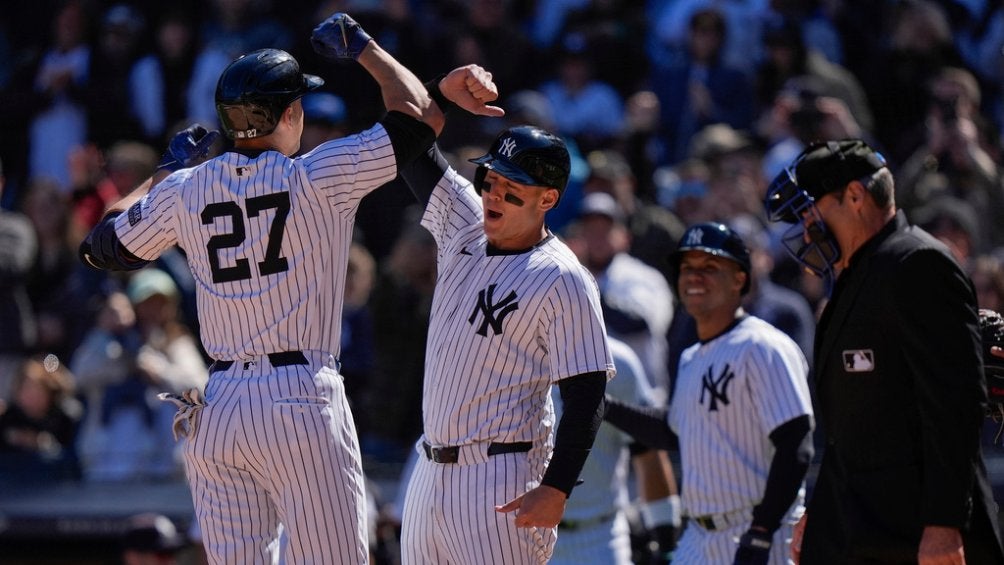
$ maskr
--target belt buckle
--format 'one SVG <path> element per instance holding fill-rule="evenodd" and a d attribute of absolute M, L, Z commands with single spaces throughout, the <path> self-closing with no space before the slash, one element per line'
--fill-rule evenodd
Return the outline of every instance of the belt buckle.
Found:
<path fill-rule="evenodd" d="M 699 525 L 706 530 L 710 531 L 714 531 L 718 529 L 716 522 L 713 515 L 708 515 L 704 516 L 698 516 L 694 518 Z"/>
<path fill-rule="evenodd" d="M 435 447 L 423 442 L 423 446 L 427 455 L 428 459 L 435 463 L 444 464 L 456 463 L 459 460 L 458 447 Z"/>
<path fill-rule="evenodd" d="M 433 458 L 434 462 L 442 464 L 449 464 L 456 463 L 459 458 L 459 449 L 456 447 L 444 447 L 440 448 L 432 448 Z"/>

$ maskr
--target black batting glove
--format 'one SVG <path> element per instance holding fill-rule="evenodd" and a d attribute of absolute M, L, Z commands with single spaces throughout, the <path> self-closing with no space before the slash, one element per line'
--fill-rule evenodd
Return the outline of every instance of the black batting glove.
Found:
<path fill-rule="evenodd" d="M 326 19 L 313 30 L 310 41 L 316 53 L 325 57 L 336 59 L 349 59 L 356 60 L 372 38 L 356 21 L 347 14 L 339 12 Z"/>
<path fill-rule="evenodd" d="M 772 536 L 770 533 L 754 529 L 750 529 L 740 537 L 739 544 L 734 561 L 734 565 L 766 565 L 769 561 L 770 550 L 772 543 Z"/>
<path fill-rule="evenodd" d="M 158 170 L 164 169 L 172 172 L 195 165 L 207 157 L 210 147 L 219 135 L 218 131 L 214 130 L 210 131 L 201 125 L 197 123 L 175 134 L 171 140 L 157 167 Z"/>
<path fill-rule="evenodd" d="M 678 528 L 672 525 L 666 524 L 657 526 L 650 531 L 651 565 L 666 565 L 672 561 L 673 553 L 677 546 Z"/>

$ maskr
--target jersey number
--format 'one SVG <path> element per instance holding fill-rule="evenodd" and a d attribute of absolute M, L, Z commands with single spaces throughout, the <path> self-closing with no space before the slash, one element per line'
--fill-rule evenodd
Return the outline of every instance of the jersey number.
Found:
<path fill-rule="evenodd" d="M 246 238 L 246 231 L 241 207 L 235 202 L 227 201 L 206 205 L 201 214 L 202 225 L 212 225 L 216 218 L 230 218 L 232 225 L 232 232 L 215 235 L 208 240 L 207 249 L 214 283 L 229 282 L 250 279 L 252 275 L 249 262 L 246 258 L 238 258 L 233 266 L 225 267 L 221 266 L 219 250 L 241 246 Z M 257 217 L 263 210 L 272 209 L 276 210 L 270 226 L 264 260 L 257 263 L 259 274 L 264 276 L 288 270 L 288 260 L 280 256 L 285 227 L 285 221 L 291 208 L 289 192 L 285 191 L 246 199 L 247 215 L 248 219 Z"/>

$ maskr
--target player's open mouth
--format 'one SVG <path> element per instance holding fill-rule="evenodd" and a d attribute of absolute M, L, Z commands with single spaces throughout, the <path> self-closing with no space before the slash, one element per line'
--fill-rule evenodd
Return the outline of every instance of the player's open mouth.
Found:
<path fill-rule="evenodd" d="M 502 217 L 502 213 L 491 210 L 487 210 L 487 217 L 491 219 L 497 219 Z"/>
<path fill-rule="evenodd" d="M 685 290 L 684 294 L 689 296 L 690 295 L 702 295 L 706 293 L 705 289 L 701 288 L 689 288 Z"/>

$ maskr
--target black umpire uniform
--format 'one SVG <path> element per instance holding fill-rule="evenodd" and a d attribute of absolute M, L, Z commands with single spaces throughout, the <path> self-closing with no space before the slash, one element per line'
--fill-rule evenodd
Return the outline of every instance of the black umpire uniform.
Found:
<path fill-rule="evenodd" d="M 960 528 L 968 563 L 1004 563 L 996 521 L 997 509 L 990 490 L 980 447 L 980 433 L 986 399 L 975 296 L 972 284 L 941 242 L 920 229 L 909 225 L 901 210 L 882 230 L 856 252 L 837 282 L 816 330 L 814 376 L 817 395 L 817 414 L 826 439 L 823 460 L 808 510 L 808 520 L 802 544 L 802 564 L 914 563 L 925 524 Z"/>
<path fill-rule="evenodd" d="M 902 211 L 895 211 L 885 159 L 859 139 L 813 143 L 770 185 L 765 203 L 771 220 L 795 223 L 782 240 L 801 265 L 835 283 L 817 326 L 814 348 L 815 415 L 825 441 L 820 469 L 808 505 L 800 552 L 801 565 L 916 564 L 925 527 L 937 526 L 959 530 L 967 564 L 1004 564 L 997 514 L 982 457 L 980 439 L 987 400 L 976 299 L 973 284 L 944 244 L 918 227 L 910 225 Z M 838 277 L 832 267 L 843 266 Z M 947 541 L 937 534 L 931 540 Z"/>

